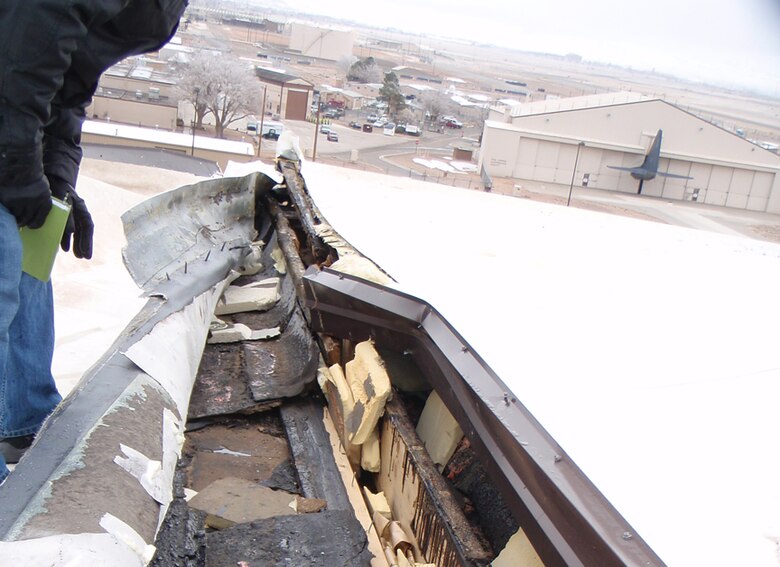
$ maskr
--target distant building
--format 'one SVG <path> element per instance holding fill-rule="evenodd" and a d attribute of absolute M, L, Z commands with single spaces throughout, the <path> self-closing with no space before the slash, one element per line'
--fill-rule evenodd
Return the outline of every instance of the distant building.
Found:
<path fill-rule="evenodd" d="M 356 110 L 362 108 L 365 102 L 368 97 L 364 94 L 354 91 L 328 85 L 322 85 L 320 88 L 320 101 L 326 104 L 331 101 L 336 101 L 343 104 L 343 108 L 351 110 Z M 375 98 L 374 96 L 369 98 Z"/>
<path fill-rule="evenodd" d="M 186 63 L 195 51 L 193 48 L 181 45 L 180 40 L 178 43 L 171 42 L 161 48 L 159 52 L 159 58 L 162 60 L 175 62 Z"/>
<path fill-rule="evenodd" d="M 608 166 L 634 167 L 641 164 L 659 128 L 664 132 L 658 171 L 691 177 L 687 179 L 657 176 L 643 183 L 642 195 L 682 200 L 780 214 L 780 156 L 762 147 L 660 99 L 652 99 L 633 93 L 611 93 L 509 106 L 505 104 L 492 107 L 483 132 L 479 163 L 490 176 L 569 185 L 574 174 L 574 185 L 637 194 L 638 182 L 626 171 L 612 169 Z"/>
<path fill-rule="evenodd" d="M 368 99 L 375 99 L 379 94 L 382 84 L 372 83 L 360 83 L 350 82 L 348 85 L 349 90 L 359 94 L 363 96 Z"/>
<path fill-rule="evenodd" d="M 385 50 L 397 51 L 401 52 L 405 44 L 400 41 L 383 38 L 371 37 L 366 42 L 366 46 L 374 47 Z"/>
<path fill-rule="evenodd" d="M 292 23 L 291 28 L 289 49 L 298 52 L 303 56 L 335 61 L 352 56 L 355 39 L 355 31 L 347 28 L 330 28 L 318 27 L 300 23 Z"/>
<path fill-rule="evenodd" d="M 161 129 L 142 128 L 120 124 L 87 120 L 83 125 L 82 140 L 86 143 L 160 149 L 193 156 L 215 162 L 224 170 L 229 161 L 247 162 L 255 158 L 255 147 L 251 143 L 173 132 Z"/>
<path fill-rule="evenodd" d="M 147 92 L 150 88 L 154 88 L 163 97 L 173 97 L 177 81 L 168 70 L 168 62 L 139 58 L 126 60 L 108 69 L 100 78 L 99 85 L 103 89 Z"/>
<path fill-rule="evenodd" d="M 175 129 L 179 122 L 178 97 L 175 91 L 176 81 L 167 71 L 167 62 L 140 57 L 126 60 L 108 69 L 102 76 L 92 102 L 86 110 L 87 117 L 153 128 Z"/>
<path fill-rule="evenodd" d="M 178 105 L 176 100 L 166 96 L 162 96 L 156 87 L 149 87 L 145 90 L 135 90 L 107 89 L 100 86 L 87 110 L 87 116 L 91 118 L 107 120 L 140 126 L 164 128 L 168 130 L 173 130 L 177 127 L 178 117 Z"/>
<path fill-rule="evenodd" d="M 263 112 L 268 115 L 275 116 L 286 119 L 299 120 L 305 120 L 313 98 L 313 85 L 307 81 L 296 76 L 288 74 L 280 70 L 257 67 L 256 74 L 264 91 L 265 105 Z"/>

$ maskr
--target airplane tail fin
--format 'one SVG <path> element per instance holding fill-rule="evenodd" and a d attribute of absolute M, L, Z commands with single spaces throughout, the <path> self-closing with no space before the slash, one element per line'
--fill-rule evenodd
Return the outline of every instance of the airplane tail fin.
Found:
<path fill-rule="evenodd" d="M 657 171 L 659 163 L 662 138 L 662 130 L 659 129 L 641 166 L 640 167 L 649 171 Z"/>

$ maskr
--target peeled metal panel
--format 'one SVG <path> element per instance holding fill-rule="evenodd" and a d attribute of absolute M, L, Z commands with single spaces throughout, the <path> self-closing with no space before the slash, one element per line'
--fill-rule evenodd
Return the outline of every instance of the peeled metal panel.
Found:
<path fill-rule="evenodd" d="M 730 195 L 742 195 L 746 196 L 751 194 L 751 189 L 753 184 L 754 172 L 749 170 L 735 169 L 733 174 L 729 191 Z"/>
<path fill-rule="evenodd" d="M 228 178 L 205 181 L 156 195 L 124 213 L 122 217 L 127 244 L 122 251 L 124 262 L 135 283 L 147 291 L 170 278 L 171 274 L 179 270 L 186 270 L 186 266 L 197 259 L 205 256 L 216 246 L 221 246 L 220 251 L 244 248 L 254 239 L 255 189 L 262 180 L 275 183 L 262 173 L 254 173 L 243 178 Z"/>

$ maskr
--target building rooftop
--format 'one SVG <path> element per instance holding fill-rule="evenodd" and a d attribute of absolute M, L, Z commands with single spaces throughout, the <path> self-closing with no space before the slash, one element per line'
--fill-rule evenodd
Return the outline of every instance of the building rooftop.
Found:
<path fill-rule="evenodd" d="M 529 115 L 542 114 L 559 111 L 605 106 L 650 100 L 650 97 L 635 92 L 622 91 L 581 96 L 577 97 L 557 98 L 526 103 L 513 107 L 511 113 L 512 117 Z"/>

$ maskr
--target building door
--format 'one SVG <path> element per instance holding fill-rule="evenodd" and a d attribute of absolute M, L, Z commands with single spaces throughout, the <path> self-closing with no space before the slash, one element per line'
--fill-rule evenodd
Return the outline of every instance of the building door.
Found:
<path fill-rule="evenodd" d="M 301 91 L 288 89 L 285 113 L 285 118 L 293 120 L 305 120 L 307 112 L 308 91 Z"/>

